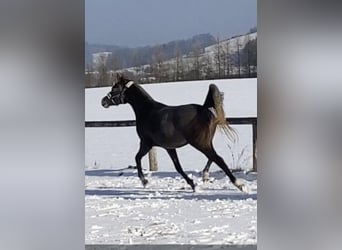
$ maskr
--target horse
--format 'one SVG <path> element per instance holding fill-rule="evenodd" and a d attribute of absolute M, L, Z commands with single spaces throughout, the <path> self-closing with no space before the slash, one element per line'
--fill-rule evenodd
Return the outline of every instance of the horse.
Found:
<path fill-rule="evenodd" d="M 141 85 L 126 78 L 122 75 L 118 74 L 116 83 L 114 83 L 109 93 L 101 99 L 101 103 L 104 108 L 125 104 L 130 104 L 134 111 L 136 118 L 136 130 L 140 140 L 140 146 L 135 158 L 138 174 L 144 188 L 148 182 L 142 171 L 141 160 L 150 150 L 154 146 L 162 147 L 167 151 L 178 173 L 181 174 L 194 191 L 196 186 L 194 182 L 183 170 L 178 158 L 176 149 L 189 144 L 206 156 L 208 160 L 203 172 L 204 179 L 208 179 L 210 166 L 213 161 L 223 170 L 233 184 L 243 192 L 244 185 L 243 181 L 237 178 L 232 174 L 224 160 L 216 152 L 213 146 L 213 138 L 217 127 L 223 130 L 226 135 L 232 140 L 237 135 L 233 128 L 230 127 L 226 120 L 223 108 L 223 95 L 215 84 L 210 84 L 208 92 L 205 101 L 203 105 L 193 104 L 189 104 L 177 106 L 168 106 L 153 99 L 145 90 Z"/>

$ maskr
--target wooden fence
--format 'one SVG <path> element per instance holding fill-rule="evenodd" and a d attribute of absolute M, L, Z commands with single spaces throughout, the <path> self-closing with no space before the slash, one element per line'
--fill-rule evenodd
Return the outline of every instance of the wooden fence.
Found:
<path fill-rule="evenodd" d="M 257 118 L 255 117 L 237 117 L 235 118 L 227 118 L 228 123 L 232 125 L 252 125 L 253 147 L 253 171 L 257 171 L 257 159 L 256 152 L 257 130 Z M 134 120 L 123 120 L 119 121 L 86 121 L 85 123 L 85 127 L 88 128 L 111 127 L 123 127 L 136 126 L 136 121 Z M 150 170 L 151 169 L 157 170 L 156 163 L 156 159 L 155 155 L 150 153 L 149 155 L 150 159 L 150 163 L 153 162 L 156 165 L 150 166 Z M 153 157 L 153 159 L 150 158 Z"/>

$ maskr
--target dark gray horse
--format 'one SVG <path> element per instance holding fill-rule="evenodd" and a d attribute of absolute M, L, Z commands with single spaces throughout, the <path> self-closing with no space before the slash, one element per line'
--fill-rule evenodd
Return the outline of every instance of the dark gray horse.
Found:
<path fill-rule="evenodd" d="M 244 185 L 242 181 L 238 179 L 233 175 L 224 161 L 215 151 L 212 143 L 216 127 L 219 126 L 230 138 L 234 138 L 234 130 L 228 125 L 226 121 L 222 103 L 222 96 L 216 85 L 211 84 L 205 101 L 203 105 L 191 104 L 176 106 L 169 106 L 156 101 L 138 84 L 118 74 L 118 80 L 114 85 L 111 90 L 102 100 L 102 106 L 106 108 L 113 105 L 118 105 L 128 103 L 132 106 L 136 117 L 136 126 L 137 132 L 140 138 L 140 148 L 135 158 L 138 171 L 138 175 L 144 186 L 148 183 L 142 171 L 141 162 L 142 157 L 146 155 L 153 146 L 158 146 L 166 149 L 174 164 L 176 169 L 184 178 L 194 191 L 196 186 L 193 181 L 183 170 L 177 156 L 176 148 L 189 144 L 204 154 L 208 158 L 208 162 L 204 171 L 204 176 L 208 173 L 211 162 L 215 162 L 226 174 L 234 185 L 242 191 Z"/>

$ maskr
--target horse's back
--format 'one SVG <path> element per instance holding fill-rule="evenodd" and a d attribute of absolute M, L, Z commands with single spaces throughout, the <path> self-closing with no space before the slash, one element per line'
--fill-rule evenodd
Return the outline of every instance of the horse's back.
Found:
<path fill-rule="evenodd" d="M 203 106 L 195 104 L 187 104 L 189 105 L 184 105 L 176 107 L 173 112 L 172 118 L 172 122 L 174 127 L 177 132 L 181 134 L 181 136 L 185 138 L 188 143 L 196 142 L 198 140 L 203 141 L 203 136 L 207 138 L 208 142 L 211 142 L 211 136 L 215 130 L 215 127 L 213 121 L 213 114 L 209 110 L 209 109 Z"/>
<path fill-rule="evenodd" d="M 153 111 L 145 122 L 145 136 L 148 136 L 150 140 L 154 142 L 155 145 L 160 146 L 167 148 L 173 148 L 180 147 L 188 143 L 189 143 L 189 137 L 191 140 L 192 135 L 196 135 L 200 133 L 201 127 L 206 127 L 205 123 L 209 118 L 204 111 L 205 115 L 203 117 L 203 106 L 195 104 L 187 104 L 189 105 L 171 106 L 160 106 Z"/>
<path fill-rule="evenodd" d="M 192 124 L 193 122 L 198 120 L 199 115 L 201 114 L 203 107 L 199 105 L 195 104 L 189 104 L 187 105 L 183 105 L 175 107 L 174 111 L 174 122 L 179 128 L 183 128 L 188 126 Z"/>

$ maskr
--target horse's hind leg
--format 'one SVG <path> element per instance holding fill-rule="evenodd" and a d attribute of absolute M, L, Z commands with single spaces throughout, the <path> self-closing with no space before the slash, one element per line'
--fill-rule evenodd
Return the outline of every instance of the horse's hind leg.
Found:
<path fill-rule="evenodd" d="M 142 173 L 141 161 L 142 157 L 146 155 L 152 147 L 149 146 L 142 142 L 141 141 L 140 146 L 138 153 L 137 153 L 135 158 L 137 166 L 138 174 L 139 177 L 144 187 L 145 187 L 148 182 L 145 178 L 143 172 Z"/>
<path fill-rule="evenodd" d="M 232 174 L 228 167 L 222 158 L 216 152 L 212 146 L 210 147 L 208 147 L 202 148 L 197 145 L 192 144 L 192 145 L 206 155 L 208 159 L 216 163 L 226 174 L 229 178 L 232 183 L 238 188 L 242 191 L 244 184 Z"/>
<path fill-rule="evenodd" d="M 167 149 L 167 151 L 173 162 L 177 171 L 181 174 L 186 181 L 191 187 L 195 192 L 195 185 L 192 179 L 191 180 L 183 170 L 181 166 L 178 158 L 177 153 L 175 149 Z"/>
<path fill-rule="evenodd" d="M 205 167 L 202 172 L 202 176 L 203 182 L 205 182 L 209 181 L 209 169 L 212 163 L 213 162 L 209 159 L 207 162 Z"/>

